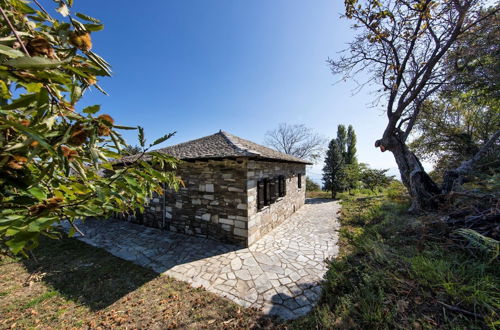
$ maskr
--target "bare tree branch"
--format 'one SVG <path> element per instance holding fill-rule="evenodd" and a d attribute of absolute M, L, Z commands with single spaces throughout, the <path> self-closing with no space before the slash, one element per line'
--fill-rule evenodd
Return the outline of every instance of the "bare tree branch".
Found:
<path fill-rule="evenodd" d="M 313 161 L 317 160 L 321 155 L 326 144 L 326 139 L 319 135 L 314 133 L 312 129 L 308 128 L 304 125 L 293 125 L 282 123 L 279 127 L 266 133 L 265 144 L 279 151 L 296 157 Z"/>

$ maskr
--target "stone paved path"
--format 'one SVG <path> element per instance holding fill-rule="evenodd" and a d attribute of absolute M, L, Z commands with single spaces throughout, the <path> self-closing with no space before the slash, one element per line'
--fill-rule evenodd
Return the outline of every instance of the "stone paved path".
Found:
<path fill-rule="evenodd" d="M 337 215 L 340 208 L 339 204 L 328 200 L 310 199 L 306 204 L 284 223 L 269 233 L 249 248 L 243 248 L 207 239 L 183 235 L 121 221 L 113 220 L 102 221 L 90 220 L 78 226 L 86 236 L 77 238 L 91 245 L 103 248 L 114 255 L 189 283 L 194 286 L 202 286 L 210 291 L 230 299 L 246 307 L 262 308 L 263 312 L 279 316 L 284 319 L 296 318 L 309 312 L 319 297 L 321 290 L 319 284 L 326 270 L 324 260 L 337 255 L 338 224 Z"/>

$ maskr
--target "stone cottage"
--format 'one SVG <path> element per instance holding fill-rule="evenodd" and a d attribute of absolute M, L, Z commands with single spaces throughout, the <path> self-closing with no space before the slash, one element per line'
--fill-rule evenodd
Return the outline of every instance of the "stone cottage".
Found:
<path fill-rule="evenodd" d="M 182 160 L 177 170 L 185 185 L 178 191 L 166 189 L 163 195 L 155 195 L 146 208 L 145 213 L 125 217 L 131 221 L 176 232 L 217 239 L 221 241 L 245 246 L 249 246 L 284 221 L 305 203 L 305 176 L 307 161 L 274 150 L 235 136 L 223 131 L 215 134 L 158 150 Z"/>

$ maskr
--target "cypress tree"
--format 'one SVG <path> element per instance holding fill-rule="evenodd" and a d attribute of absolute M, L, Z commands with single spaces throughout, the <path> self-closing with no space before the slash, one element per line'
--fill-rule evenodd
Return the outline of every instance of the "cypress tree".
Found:
<path fill-rule="evenodd" d="M 356 145 L 357 140 L 355 132 L 351 124 L 348 127 L 346 143 L 347 148 L 346 152 L 345 163 L 349 165 L 353 164 L 357 164 L 357 160 L 356 153 L 357 152 Z"/>
<path fill-rule="evenodd" d="M 323 184 L 325 190 L 331 190 L 332 194 L 332 199 L 336 197 L 337 192 L 341 191 L 345 189 L 346 182 L 345 177 L 345 166 L 344 157 L 341 149 L 340 144 L 338 139 L 332 139 L 329 145 L 328 150 L 326 154 L 325 163 L 323 170 Z"/>
<path fill-rule="evenodd" d="M 339 124 L 337 130 L 337 139 L 338 145 L 340 149 L 341 153 L 344 158 L 344 160 L 346 159 L 347 147 L 347 134 L 345 126 L 343 124 Z"/>

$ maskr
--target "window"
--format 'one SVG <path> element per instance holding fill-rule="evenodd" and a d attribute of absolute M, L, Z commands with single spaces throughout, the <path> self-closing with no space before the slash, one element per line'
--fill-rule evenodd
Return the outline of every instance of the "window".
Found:
<path fill-rule="evenodd" d="M 298 175 L 298 189 L 301 189 L 302 187 L 302 175 L 300 172 Z"/>
<path fill-rule="evenodd" d="M 286 178 L 284 176 L 280 176 L 273 178 L 265 178 L 257 181 L 257 206 L 259 210 L 277 201 L 279 197 L 282 197 L 286 195 Z"/>

